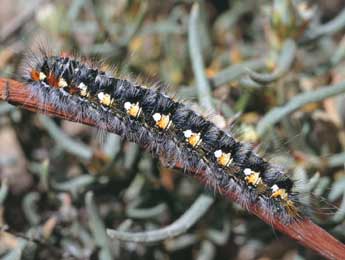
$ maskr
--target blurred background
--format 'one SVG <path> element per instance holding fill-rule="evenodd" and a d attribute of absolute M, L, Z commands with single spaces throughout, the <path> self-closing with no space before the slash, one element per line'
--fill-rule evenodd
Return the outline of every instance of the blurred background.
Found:
<path fill-rule="evenodd" d="M 169 92 L 188 103 L 199 112 L 206 114 L 222 128 L 233 131 L 238 138 L 253 145 L 258 152 L 273 162 L 285 166 L 295 179 L 305 202 L 311 206 L 310 214 L 314 221 L 341 240 L 345 241 L 345 163 L 344 96 L 338 93 L 344 92 L 345 33 L 345 0 L 314 1 L 272 0 L 177 1 L 97 0 L 46 1 L 0 0 L 0 77 L 19 79 L 20 65 L 30 49 L 39 44 L 56 54 L 66 53 L 104 61 L 103 69 L 112 69 L 125 78 L 133 78 L 150 87 L 162 83 L 169 86 Z M 25 111 L 2 102 L 0 108 L 0 255 L 2 259 L 275 259 L 318 259 L 319 257 L 229 201 L 222 198 L 179 171 L 161 167 L 158 160 L 142 150 L 135 144 L 122 141 L 119 137 L 82 125 L 51 118 Z M 143 239 L 142 243 L 120 242 L 116 232 L 111 239 L 106 233 L 107 228 L 125 231 L 126 239 L 133 240 L 133 232 L 158 230 L 173 224 L 171 228 L 180 234 L 173 238 L 165 230 L 147 234 L 156 243 Z M 281 106 L 287 108 L 285 113 L 271 114 L 272 109 Z M 331 89 L 334 84 L 338 91 L 324 94 L 324 89 Z"/>

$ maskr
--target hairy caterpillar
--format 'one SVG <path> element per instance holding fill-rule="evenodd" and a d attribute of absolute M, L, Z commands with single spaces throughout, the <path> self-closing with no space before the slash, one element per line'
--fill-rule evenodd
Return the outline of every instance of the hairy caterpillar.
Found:
<path fill-rule="evenodd" d="M 208 182 L 215 186 L 237 193 L 243 207 L 255 203 L 270 215 L 281 218 L 283 222 L 289 223 L 299 218 L 302 214 L 298 194 L 293 191 L 294 183 L 283 170 L 269 163 L 249 149 L 243 143 L 239 142 L 230 134 L 217 128 L 214 124 L 199 115 L 184 104 L 174 100 L 157 89 L 151 89 L 134 84 L 127 80 L 113 77 L 95 67 L 83 63 L 73 58 L 61 56 L 51 56 L 43 53 L 28 60 L 24 68 L 22 78 L 34 95 L 40 98 L 44 104 L 54 105 L 59 110 L 64 110 L 82 119 L 85 115 L 91 116 L 100 125 L 106 123 L 111 125 L 116 133 L 130 141 L 134 141 L 150 151 L 156 156 L 168 158 L 167 165 L 173 165 L 177 162 L 182 162 L 185 169 L 195 169 L 204 171 Z"/>

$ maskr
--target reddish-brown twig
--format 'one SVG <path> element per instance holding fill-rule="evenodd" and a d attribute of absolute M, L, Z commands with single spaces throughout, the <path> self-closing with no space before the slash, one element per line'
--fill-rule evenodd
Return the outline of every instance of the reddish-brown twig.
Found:
<path fill-rule="evenodd" d="M 345 245 L 340 242 L 324 230 L 315 224 L 310 220 L 306 218 L 288 225 L 283 223 L 280 219 L 276 218 L 272 219 L 267 212 L 265 212 L 254 204 L 251 204 L 246 207 L 248 211 L 254 214 L 267 223 L 271 225 L 276 229 L 296 240 L 303 245 L 314 250 L 325 257 L 331 259 L 345 259 Z M 26 88 L 24 84 L 10 79 L 0 78 L 0 99 L 34 112 L 39 112 L 41 107 L 43 106 L 38 99 L 34 97 L 30 98 L 31 94 L 28 88 Z M 48 115 L 53 116 L 72 121 L 77 121 L 81 123 L 93 126 L 97 124 L 90 118 L 85 118 L 77 120 L 74 116 L 58 111 L 51 106 L 44 104 L 44 113 Z M 238 198 L 236 194 L 225 190 L 219 190 L 220 193 L 231 201 L 238 202 Z M 194 175 L 192 175 L 204 184 L 205 178 L 203 178 L 202 172 Z M 111 131 L 111 126 L 102 125 L 105 130 Z M 182 166 L 177 164 L 175 168 L 181 168 Z M 192 172 L 193 172 L 193 169 L 188 169 Z"/>

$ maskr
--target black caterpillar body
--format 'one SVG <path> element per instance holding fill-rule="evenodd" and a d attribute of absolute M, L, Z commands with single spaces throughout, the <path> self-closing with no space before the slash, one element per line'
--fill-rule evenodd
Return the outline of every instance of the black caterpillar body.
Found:
<path fill-rule="evenodd" d="M 293 191 L 294 183 L 281 168 L 274 166 L 257 155 L 244 144 L 235 140 L 230 134 L 223 131 L 182 103 L 176 101 L 156 89 L 151 89 L 133 84 L 127 80 L 115 78 L 94 67 L 69 57 L 53 56 L 42 55 L 26 65 L 23 79 L 34 95 L 38 96 L 44 103 L 53 105 L 58 109 L 71 113 L 80 118 L 89 115 L 101 125 L 106 123 L 111 125 L 116 133 L 129 140 L 140 144 L 156 156 L 168 158 L 167 164 L 171 166 L 178 162 L 182 163 L 185 169 L 195 169 L 196 174 L 202 170 L 205 174 L 206 181 L 213 186 L 236 192 L 239 196 L 239 202 L 244 208 L 251 203 L 257 203 L 257 207 L 263 207 L 268 215 L 277 215 L 285 222 L 295 221 L 301 215 L 298 194 Z"/>

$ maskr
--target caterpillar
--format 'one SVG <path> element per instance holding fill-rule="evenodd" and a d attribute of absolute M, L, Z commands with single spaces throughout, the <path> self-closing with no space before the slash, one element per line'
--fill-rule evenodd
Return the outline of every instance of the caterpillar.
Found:
<path fill-rule="evenodd" d="M 52 56 L 43 52 L 26 61 L 21 77 L 33 95 L 37 96 L 44 104 L 54 105 L 55 109 L 71 113 L 79 119 L 89 115 L 100 125 L 105 124 L 110 125 L 117 134 L 130 141 L 136 142 L 156 156 L 168 159 L 164 163 L 168 166 L 172 166 L 179 162 L 183 164 L 184 169 L 195 169 L 195 174 L 203 170 L 207 182 L 213 186 L 234 192 L 238 195 L 242 208 L 254 203 L 272 217 L 279 217 L 284 223 L 290 223 L 299 219 L 304 215 L 298 193 L 294 189 L 295 183 L 283 169 L 270 163 L 258 155 L 244 143 L 237 141 L 232 134 L 218 128 L 203 116 L 192 110 L 187 105 L 172 98 L 159 89 L 150 88 L 133 83 L 126 79 L 116 78 L 106 71 L 102 71 L 95 66 L 69 56 Z"/>

